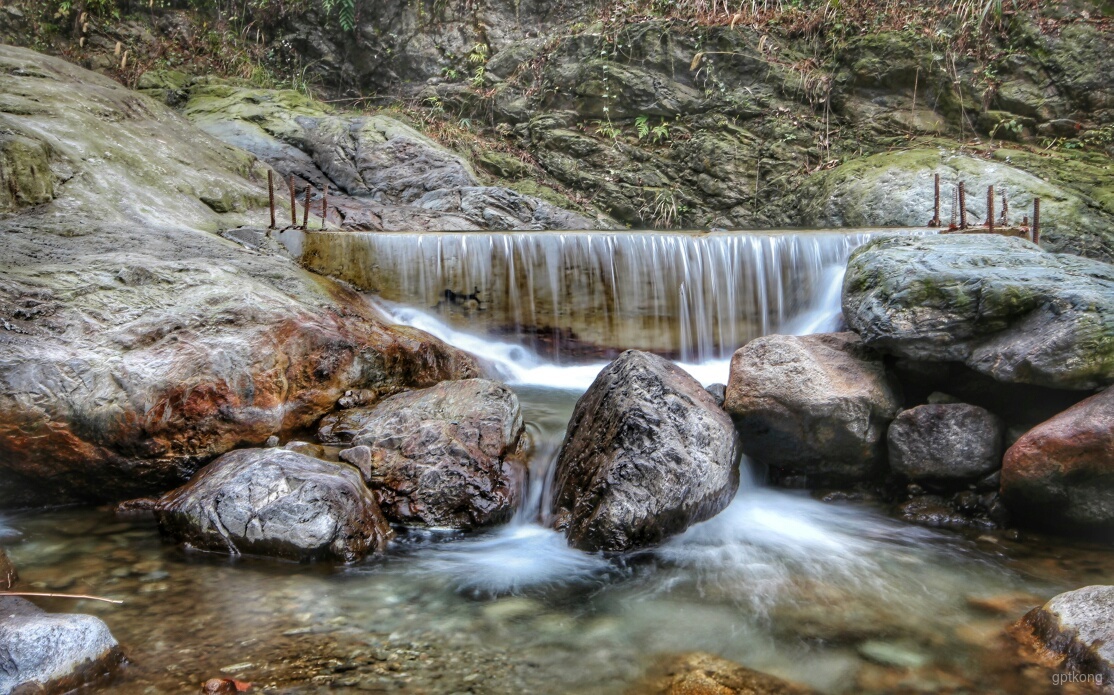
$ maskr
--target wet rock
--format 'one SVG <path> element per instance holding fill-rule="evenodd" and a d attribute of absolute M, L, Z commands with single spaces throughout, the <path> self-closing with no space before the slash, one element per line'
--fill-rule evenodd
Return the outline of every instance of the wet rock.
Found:
<path fill-rule="evenodd" d="M 357 467 L 366 480 L 370 479 L 374 475 L 373 468 L 373 457 L 372 448 L 362 445 L 340 451 L 338 456 L 340 460 L 351 464 Z"/>
<path fill-rule="evenodd" d="M 162 497 L 155 512 L 162 534 L 189 547 L 235 555 L 246 554 L 263 555 L 304 561 L 317 560 L 355 561 L 383 550 L 393 534 L 370 491 L 366 489 L 357 472 L 343 465 L 323 461 L 282 449 L 251 449 L 229 452 L 201 470 L 190 483 Z"/>
<path fill-rule="evenodd" d="M 519 487 L 526 473 L 516 454 L 524 427 L 517 397 L 510 389 L 492 381 L 475 379 L 440 383 L 432 388 L 397 394 L 372 407 L 345 410 L 323 419 L 318 438 L 327 443 L 349 443 L 356 446 L 343 452 L 351 462 L 365 470 L 365 482 L 374 490 L 385 515 L 397 523 L 466 529 L 504 522 L 511 517 L 519 501 Z"/>
<path fill-rule="evenodd" d="M 889 463 L 895 473 L 914 481 L 961 482 L 979 478 L 991 474 L 1001 467 L 1003 425 L 995 415 L 975 405 L 950 404 L 924 405 L 900 412 L 888 429 Z"/>
<path fill-rule="evenodd" d="M 914 669 L 921 668 L 930 663 L 931 659 L 913 646 L 887 641 L 870 640 L 859 645 L 857 651 L 863 658 L 882 665 Z"/>
<path fill-rule="evenodd" d="M 808 695 L 815 692 L 810 689 L 740 665 L 712 654 L 695 652 L 669 656 L 655 660 L 658 664 L 634 687 L 628 690 L 628 694 L 693 695 Z"/>
<path fill-rule="evenodd" d="M 603 370 L 575 407 L 557 463 L 554 510 L 556 528 L 566 531 L 570 545 L 585 550 L 623 551 L 652 546 L 698 522 L 712 517 L 728 505 L 738 486 L 738 437 L 727 414 L 695 379 L 672 363 L 649 353 L 628 350 Z"/>
<path fill-rule="evenodd" d="M 944 235 L 940 236 L 886 238 L 866 244 L 851 256 L 844 285 L 843 316 L 869 346 L 912 360 L 960 362 L 999 381 L 1083 390 L 1093 389 L 1114 382 L 1114 265 L 1068 255 L 1043 253 L 1026 240 L 987 235 Z"/>
<path fill-rule="evenodd" d="M 967 490 L 949 495 L 919 494 L 898 505 L 897 510 L 899 516 L 908 522 L 935 528 L 963 529 L 967 528 L 984 529 L 1001 527 L 1008 521 L 1009 516 L 996 492 L 977 493 Z"/>
<path fill-rule="evenodd" d="M 1029 431 L 1007 450 L 1002 467 L 1001 488 L 1004 501 L 1015 515 L 1030 524 L 1062 530 L 1100 532 L 1114 530 L 1114 388 L 1110 388 L 1087 399 Z"/>
<path fill-rule="evenodd" d="M 41 141 L 13 134 L 1 134 L 0 139 L 0 211 L 4 212 L 48 202 L 54 198 L 54 176 L 50 168 L 49 147 Z"/>
<path fill-rule="evenodd" d="M 0 427 L 0 507 L 115 501 L 165 491 L 185 482 L 201 464 L 237 446 L 260 446 L 272 435 L 286 436 L 314 425 L 347 390 L 373 388 L 391 392 L 481 373 L 475 360 L 422 332 L 386 326 L 360 295 L 299 268 L 288 259 L 235 245 L 209 231 L 267 222 L 266 169 L 247 154 L 208 137 L 167 108 L 108 79 L 36 52 L 0 46 L 0 101 L 24 115 L 4 120 L 2 128 L 42 144 L 52 171 L 67 181 L 49 201 L 0 219 L 0 253 L 4 266 L 0 295 Z M 219 214 L 201 200 L 215 193 L 233 195 L 235 211 Z"/>
<path fill-rule="evenodd" d="M 311 442 L 299 441 L 292 441 L 283 446 L 284 449 L 315 458 L 325 458 L 325 450 L 323 446 Z"/>
<path fill-rule="evenodd" d="M 718 404 L 722 407 L 726 399 L 726 385 L 716 383 L 705 388 L 711 396 L 715 399 Z"/>
<path fill-rule="evenodd" d="M 3 548 L 0 548 L 0 591 L 11 589 L 18 580 L 18 575 L 14 565 L 9 558 Z"/>
<path fill-rule="evenodd" d="M 744 453 L 774 469 L 778 475 L 806 476 L 809 485 L 841 484 L 877 475 L 885 464 L 885 432 L 901 405 L 880 358 L 850 332 L 799 337 L 775 335 L 753 340 L 733 355 L 725 407 L 735 420 L 742 439 Z"/>
<path fill-rule="evenodd" d="M 13 693 L 24 687 L 29 692 L 67 692 L 105 677 L 121 663 L 122 655 L 118 644 L 105 624 L 98 618 L 86 615 L 46 613 L 26 600 L 16 597 L 0 597 L 0 693 Z"/>
<path fill-rule="evenodd" d="M 1012 634 L 1024 643 L 1033 644 L 1043 651 L 1042 656 L 1054 660 L 1052 666 L 1058 670 L 1068 670 L 1091 676 L 1091 683 L 1097 678 L 1104 684 L 1114 683 L 1114 586 L 1096 585 L 1061 594 L 1025 615 L 1013 628 Z"/>

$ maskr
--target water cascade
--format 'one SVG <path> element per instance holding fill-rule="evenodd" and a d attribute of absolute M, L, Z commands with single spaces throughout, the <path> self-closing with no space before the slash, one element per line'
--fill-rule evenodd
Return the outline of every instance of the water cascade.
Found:
<path fill-rule="evenodd" d="M 688 233 L 624 232 L 399 234 L 395 233 L 312 233 L 298 240 L 297 251 L 311 270 L 343 279 L 388 301 L 432 313 L 458 330 L 514 338 L 562 365 L 579 357 L 609 357 L 626 348 L 645 349 L 692 364 L 725 358 L 750 339 L 775 332 L 807 333 L 834 328 L 833 304 L 838 308 L 840 280 L 850 252 L 880 232 Z"/>

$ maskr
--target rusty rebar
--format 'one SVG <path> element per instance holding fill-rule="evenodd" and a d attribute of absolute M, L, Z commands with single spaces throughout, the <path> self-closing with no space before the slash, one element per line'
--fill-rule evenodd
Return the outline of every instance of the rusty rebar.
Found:
<path fill-rule="evenodd" d="M 967 227 L 966 209 L 965 188 L 965 183 L 961 181 L 958 185 L 958 191 L 960 223 L 960 229 L 966 229 Z"/>
<path fill-rule="evenodd" d="M 291 208 L 291 227 L 297 227 L 296 202 L 296 196 L 295 185 L 293 176 L 288 180 Z"/>
<path fill-rule="evenodd" d="M 308 231 L 308 222 L 312 191 L 312 186 L 307 183 L 305 191 L 303 214 L 303 219 L 302 228 Z"/>
<path fill-rule="evenodd" d="M 932 227 L 938 227 L 941 225 L 940 212 L 941 201 L 940 192 L 940 174 L 934 174 L 934 215 L 930 225 Z"/>
<path fill-rule="evenodd" d="M 1035 196 L 1033 203 L 1034 205 L 1032 231 L 1032 241 L 1039 246 L 1040 240 L 1040 198 Z"/>
<path fill-rule="evenodd" d="M 274 190 L 274 181 L 273 170 L 268 169 L 268 176 L 269 201 L 270 217 L 270 225 L 269 229 L 276 229 L 275 197 Z"/>
<path fill-rule="evenodd" d="M 1007 190 L 1004 188 L 1000 191 L 1002 203 L 1002 212 L 1000 220 L 1003 227 L 1008 229 L 1009 225 L 1009 207 L 1007 194 Z"/>
<path fill-rule="evenodd" d="M 987 225 L 989 233 L 994 233 L 995 211 L 994 188 L 991 184 L 987 190 Z"/>
<path fill-rule="evenodd" d="M 323 189 L 322 206 L 321 219 L 322 217 L 321 228 L 322 230 L 326 230 L 328 205 L 328 186 L 326 185 Z"/>

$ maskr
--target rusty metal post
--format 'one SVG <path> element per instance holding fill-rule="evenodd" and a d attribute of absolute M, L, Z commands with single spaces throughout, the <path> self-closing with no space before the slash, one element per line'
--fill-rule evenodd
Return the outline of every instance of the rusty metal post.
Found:
<path fill-rule="evenodd" d="M 995 211 L 994 190 L 993 185 L 989 185 L 987 191 L 987 206 L 988 210 L 987 225 L 989 233 L 994 233 Z"/>
<path fill-rule="evenodd" d="M 941 226 L 940 211 L 940 174 L 934 174 L 934 216 L 929 226 L 933 227 L 937 227 Z"/>
<path fill-rule="evenodd" d="M 958 185 L 959 211 L 960 219 L 960 229 L 967 229 L 965 189 L 965 184 L 961 181 Z"/>
<path fill-rule="evenodd" d="M 273 170 L 268 169 L 268 176 L 269 199 L 270 219 L 270 225 L 269 229 L 276 229 L 276 223 L 275 200 Z"/>
<path fill-rule="evenodd" d="M 291 207 L 291 227 L 297 227 L 296 202 L 296 195 L 293 175 L 288 181 L 288 183 Z"/>
<path fill-rule="evenodd" d="M 321 211 L 321 216 L 322 220 L 321 225 L 322 230 L 326 229 L 328 205 L 328 186 L 326 185 L 323 190 L 322 206 Z"/>
<path fill-rule="evenodd" d="M 1033 202 L 1034 204 L 1033 221 L 1031 233 L 1032 233 L 1032 239 L 1034 243 L 1039 245 L 1040 241 L 1040 197 L 1035 197 Z"/>
<path fill-rule="evenodd" d="M 1001 223 L 1004 229 L 1009 227 L 1009 207 L 1007 193 L 1006 189 L 1004 187 L 1001 193 L 1002 206 Z"/>
<path fill-rule="evenodd" d="M 305 194 L 303 210 L 303 219 L 302 228 L 308 231 L 308 221 L 310 209 L 312 186 L 307 183 Z"/>

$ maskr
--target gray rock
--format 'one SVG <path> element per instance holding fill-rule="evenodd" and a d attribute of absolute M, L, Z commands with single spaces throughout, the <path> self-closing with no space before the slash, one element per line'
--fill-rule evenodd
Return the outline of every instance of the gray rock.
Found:
<path fill-rule="evenodd" d="M 189 547 L 234 555 L 255 554 L 305 561 L 318 560 L 354 561 L 383 550 L 393 534 L 370 491 L 365 487 L 357 472 L 345 465 L 327 462 L 282 449 L 248 449 L 229 452 L 201 470 L 190 483 L 162 497 L 155 511 L 161 533 Z"/>
<path fill-rule="evenodd" d="M 966 404 L 928 404 L 901 412 L 890 425 L 888 432 L 889 462 L 893 471 L 906 478 L 916 481 L 940 481 L 959 482 L 973 480 L 992 473 L 1001 467 L 1003 424 L 995 415 L 980 407 Z"/>
<path fill-rule="evenodd" d="M 716 384 L 708 385 L 706 389 L 711 396 L 715 399 L 718 404 L 722 407 L 726 398 L 726 384 Z"/>
<path fill-rule="evenodd" d="M 365 472 L 365 481 L 375 492 L 386 517 L 398 523 L 467 529 L 509 521 L 519 501 L 526 468 L 517 455 L 524 428 L 518 398 L 509 388 L 492 381 L 473 379 L 439 384 L 431 388 L 397 394 L 370 408 L 349 409 L 323 419 L 318 438 L 325 443 L 350 443 L 356 446 L 343 453 Z"/>
<path fill-rule="evenodd" d="M 103 621 L 93 616 L 69 614 L 49 614 L 19 597 L 0 597 L 0 693 L 10 693 L 23 686 L 34 692 L 67 692 L 106 675 L 120 664 L 122 657 L 118 644 Z"/>
<path fill-rule="evenodd" d="M 999 381 L 1086 390 L 1114 383 L 1114 265 L 1069 255 L 1044 253 L 1025 240 L 987 235 L 944 235 L 919 238 L 886 238 L 869 243 L 851 255 L 844 285 L 843 317 L 869 346 L 910 359 L 937 362 L 958 361 Z"/>
<path fill-rule="evenodd" d="M 366 481 L 373 477 L 373 458 L 372 449 L 365 445 L 361 445 L 340 451 L 338 455 L 341 460 L 357 467 Z"/>
<path fill-rule="evenodd" d="M 1045 652 L 1059 657 L 1058 669 L 1089 675 L 1107 685 L 1114 682 L 1114 586 L 1094 585 L 1058 595 L 1041 607 L 1034 609 L 1018 622 L 1015 634 L 1033 638 Z"/>
<path fill-rule="evenodd" d="M 14 584 L 18 581 L 18 574 L 14 565 L 9 558 L 3 548 L 0 548 L 0 591 L 11 589 Z"/>
<path fill-rule="evenodd" d="M 755 339 L 734 353 L 724 407 L 736 421 L 745 454 L 787 476 L 804 476 L 809 486 L 853 481 L 879 474 L 885 462 L 885 431 L 901 406 L 880 357 L 866 346 L 852 332 L 798 337 L 777 335 Z"/>
<path fill-rule="evenodd" d="M 698 522 L 710 518 L 727 506 L 739 485 L 738 437 L 727 414 L 694 378 L 669 361 L 648 353 L 628 350 L 603 370 L 576 405 L 556 466 L 554 525 L 568 534 L 570 545 L 588 551 L 625 551 L 654 545 Z"/>

